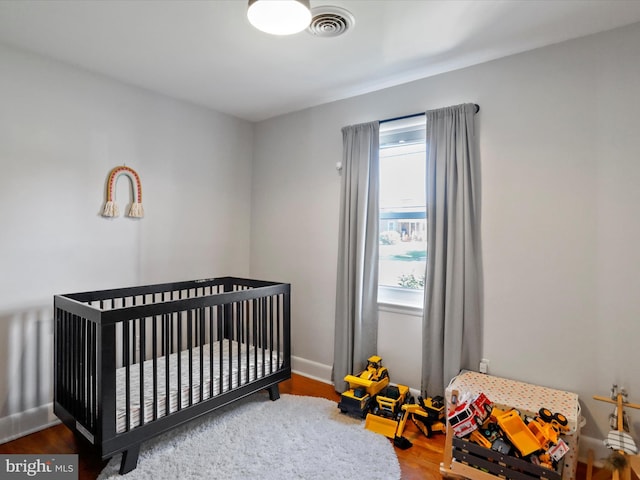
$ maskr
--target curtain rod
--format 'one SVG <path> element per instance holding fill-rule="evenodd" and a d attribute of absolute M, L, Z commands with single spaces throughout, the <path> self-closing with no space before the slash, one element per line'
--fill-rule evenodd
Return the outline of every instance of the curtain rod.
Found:
<path fill-rule="evenodd" d="M 410 114 L 402 116 L 380 120 L 379 123 L 384 123 L 406 119 L 419 116 L 425 115 L 425 112 L 420 112 L 422 113 L 418 113 Z M 478 104 L 474 104 L 476 108 L 475 114 L 476 112 L 476 114 L 480 111 L 480 107 Z"/>

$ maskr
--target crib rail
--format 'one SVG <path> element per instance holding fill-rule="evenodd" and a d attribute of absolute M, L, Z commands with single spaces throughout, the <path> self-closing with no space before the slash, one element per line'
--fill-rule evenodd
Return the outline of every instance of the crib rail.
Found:
<path fill-rule="evenodd" d="M 218 279 L 175 283 L 55 296 L 55 349 L 54 412 L 67 423 L 95 444 L 109 444 L 112 451 L 118 446 L 111 439 L 128 434 L 133 438 L 143 438 L 137 431 L 147 429 L 156 432 L 168 428 L 158 425 L 158 420 L 179 422 L 186 418 L 185 410 L 205 411 L 200 404 L 209 401 L 225 404 L 224 396 L 261 382 L 268 384 L 264 379 L 281 371 L 290 371 L 290 288 L 288 284 L 225 277 Z"/>
<path fill-rule="evenodd" d="M 281 283 L 233 277 L 220 277 L 215 278 L 191 281 L 177 282 L 96 291 L 67 294 L 64 297 L 94 306 L 102 310 L 114 309 L 144 303 L 156 303 L 208 296 L 218 294 L 272 286 L 279 287 Z"/>

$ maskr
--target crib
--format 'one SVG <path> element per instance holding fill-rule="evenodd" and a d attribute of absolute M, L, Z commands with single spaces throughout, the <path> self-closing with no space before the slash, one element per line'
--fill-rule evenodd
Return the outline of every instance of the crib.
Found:
<path fill-rule="evenodd" d="M 279 399 L 278 383 L 290 378 L 290 284 L 229 277 L 152 285 L 54 296 L 54 412 L 67 427 L 93 444 L 104 460 L 122 452 L 120 473 L 124 474 L 136 468 L 140 447 L 144 441 L 255 392 L 266 389 L 271 400 Z"/>

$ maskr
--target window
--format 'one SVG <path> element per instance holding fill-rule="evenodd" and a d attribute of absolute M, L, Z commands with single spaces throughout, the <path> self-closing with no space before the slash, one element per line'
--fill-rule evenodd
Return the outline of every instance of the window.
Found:
<path fill-rule="evenodd" d="M 379 232 L 379 286 L 378 295 L 379 303 L 384 303 L 422 308 L 426 263 L 426 204 L 425 181 L 426 156 L 425 131 L 425 117 L 421 115 L 398 120 L 385 122 L 380 125 L 380 153 Z"/>

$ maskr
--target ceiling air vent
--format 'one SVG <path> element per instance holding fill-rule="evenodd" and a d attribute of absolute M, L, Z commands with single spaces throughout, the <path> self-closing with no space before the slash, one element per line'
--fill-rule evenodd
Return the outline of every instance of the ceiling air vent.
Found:
<path fill-rule="evenodd" d="M 348 11 L 340 7 L 332 6 L 320 6 L 311 9 L 312 18 L 307 31 L 311 34 L 318 37 L 336 37 L 345 33 L 354 26 L 355 20 L 352 14 Z"/>

